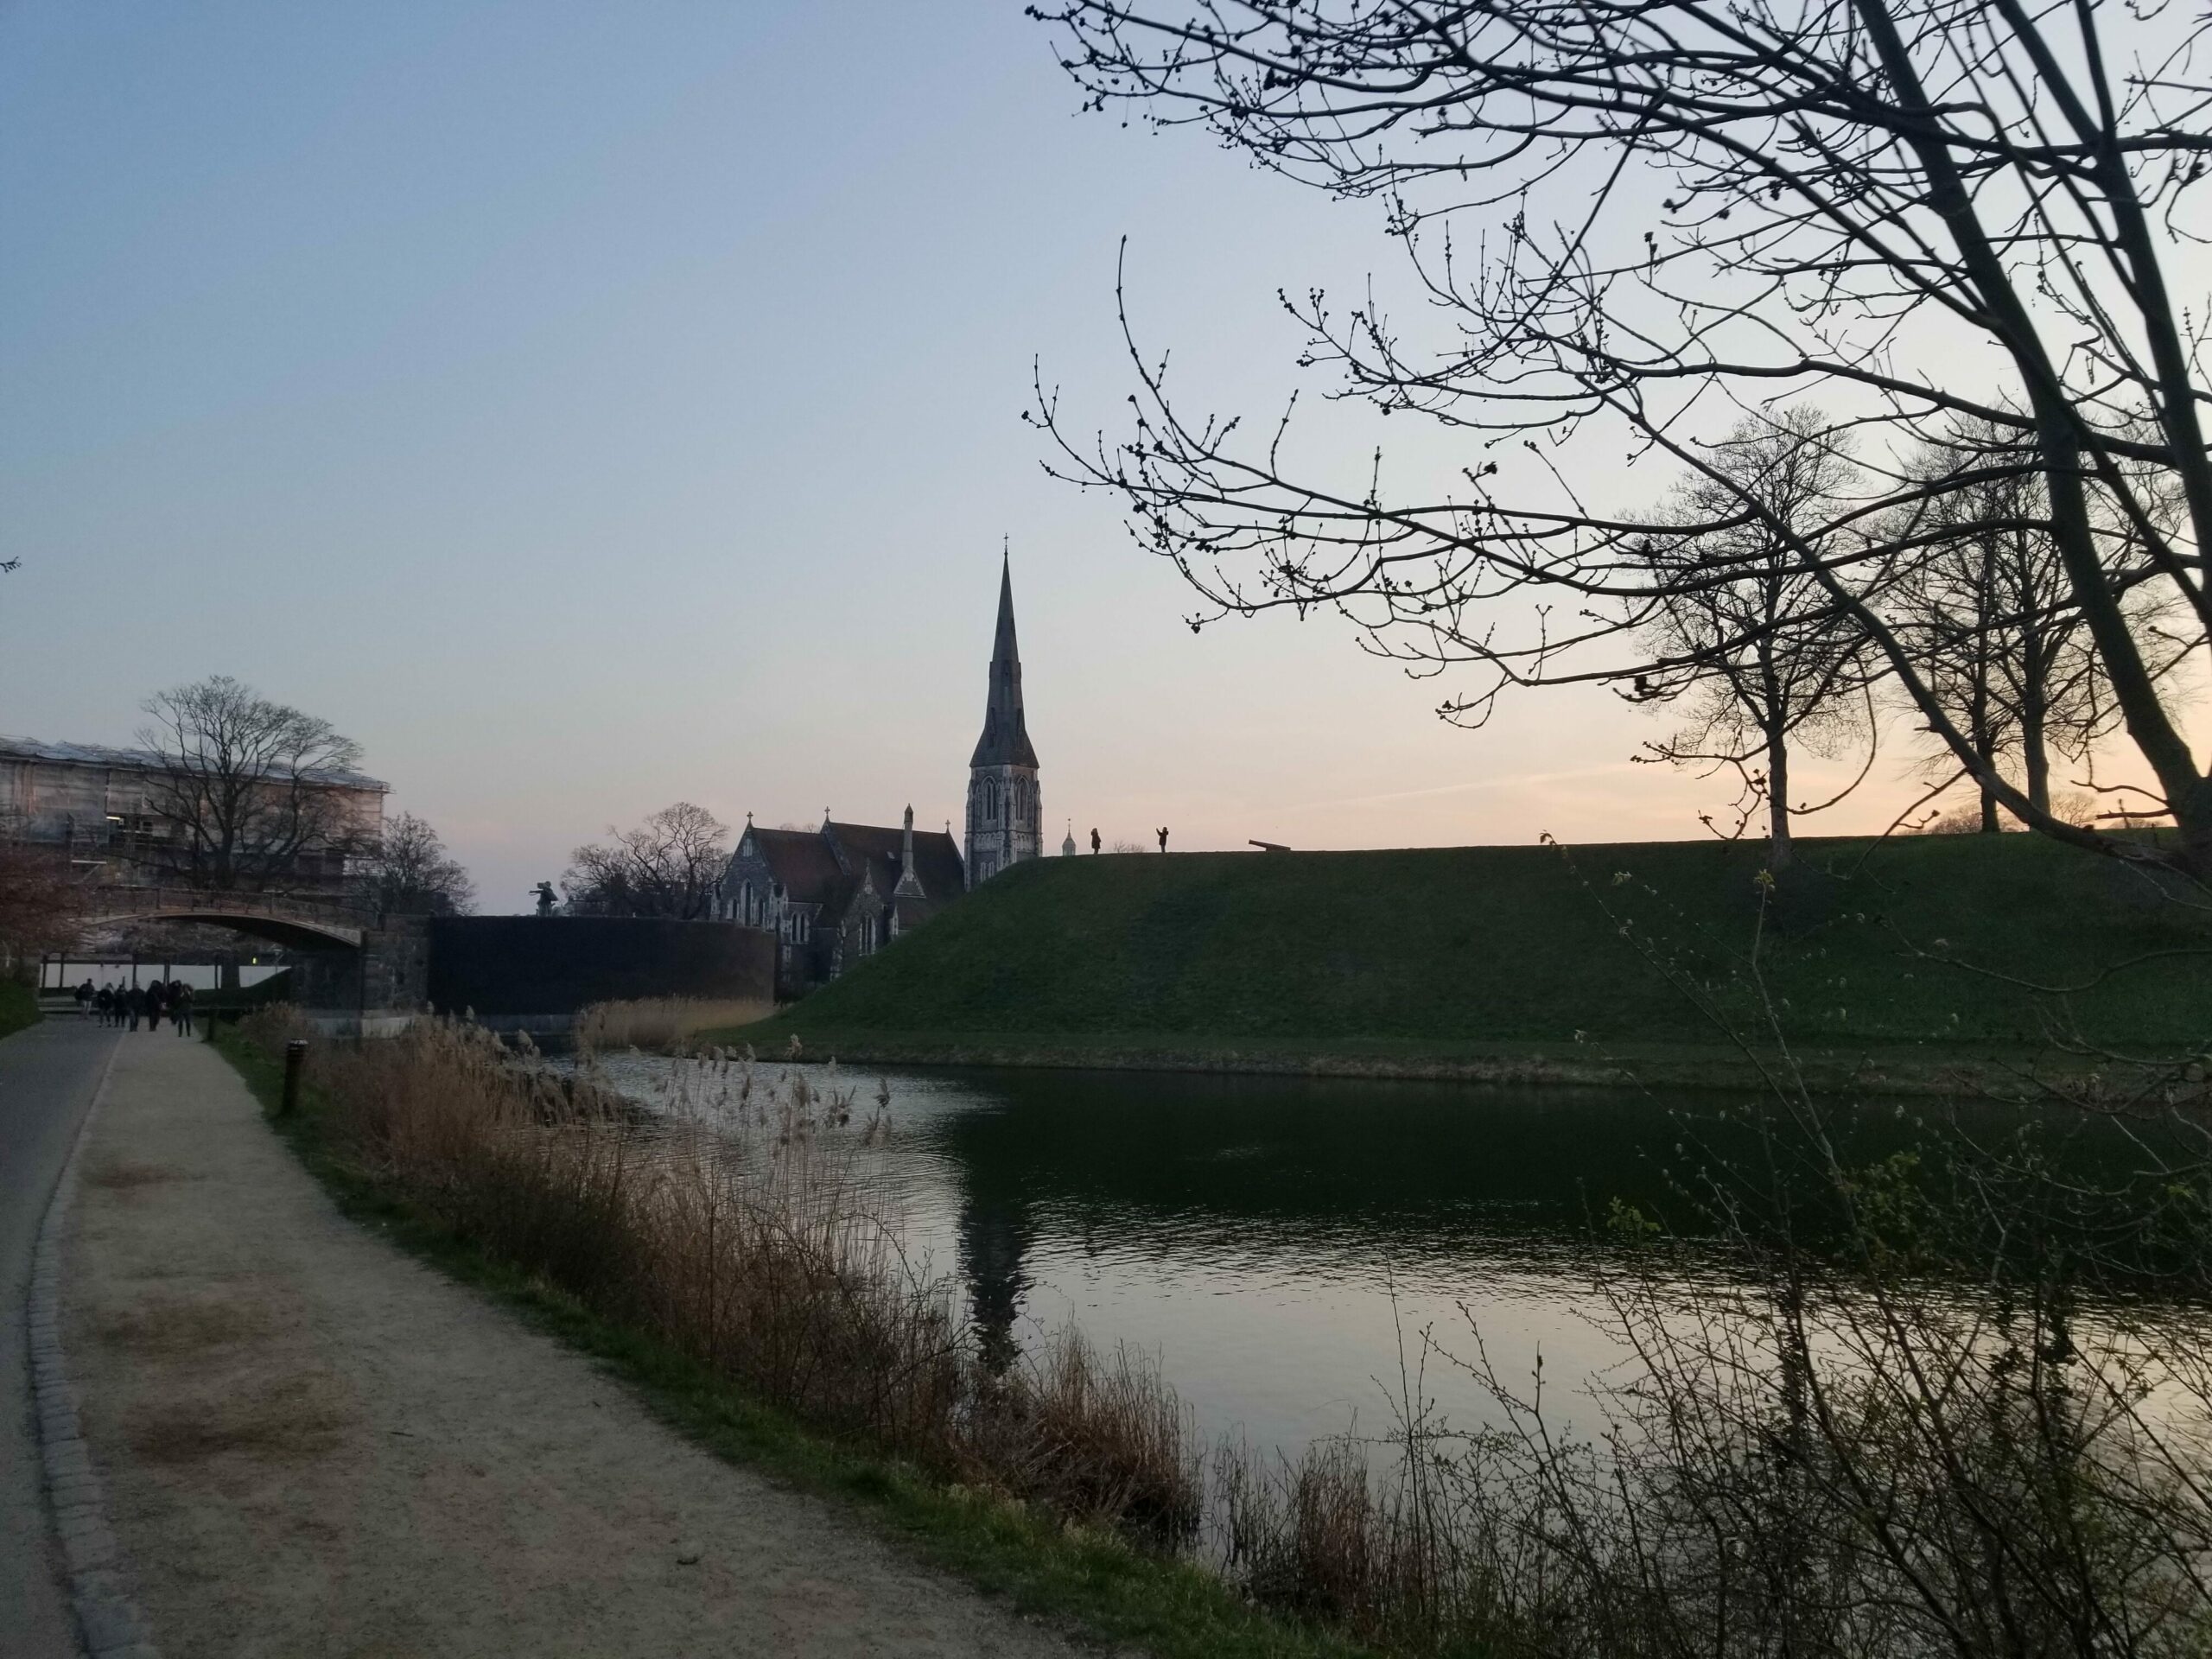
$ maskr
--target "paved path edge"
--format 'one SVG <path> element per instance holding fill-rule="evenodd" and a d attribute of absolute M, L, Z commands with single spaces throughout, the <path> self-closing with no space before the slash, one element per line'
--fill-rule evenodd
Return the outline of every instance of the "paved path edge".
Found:
<path fill-rule="evenodd" d="M 42 1462 L 47 1512 L 64 1565 L 65 1581 L 85 1652 L 95 1659 L 160 1659 L 135 1597 L 133 1580 L 109 1522 L 105 1491 L 81 1433 L 76 1389 L 69 1383 L 60 1333 L 60 1294 L 63 1230 L 79 1185 L 80 1159 L 107 1092 L 119 1044 L 111 1049 L 48 1202 L 34 1247 L 25 1320 L 35 1431 Z"/>

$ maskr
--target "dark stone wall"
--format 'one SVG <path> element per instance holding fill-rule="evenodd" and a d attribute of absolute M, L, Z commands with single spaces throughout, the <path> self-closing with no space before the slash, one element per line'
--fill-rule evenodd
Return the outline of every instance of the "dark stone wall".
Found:
<path fill-rule="evenodd" d="M 365 931 L 362 969 L 367 979 L 365 1007 L 372 1010 L 419 1011 L 428 997 L 429 917 L 390 918 L 382 926 Z"/>
<path fill-rule="evenodd" d="M 428 995 L 429 918 L 391 918 L 383 926 L 365 929 L 361 950 L 294 948 L 288 952 L 291 970 L 288 999 L 302 1007 L 320 1011 L 385 1013 L 421 1011 Z"/>
<path fill-rule="evenodd" d="M 495 1015 L 566 1014 L 596 1001 L 667 996 L 772 998 L 774 992 L 777 945 L 766 931 L 729 923 L 637 918 L 521 916 L 432 918 L 429 925 L 428 999 L 440 1013 Z"/>

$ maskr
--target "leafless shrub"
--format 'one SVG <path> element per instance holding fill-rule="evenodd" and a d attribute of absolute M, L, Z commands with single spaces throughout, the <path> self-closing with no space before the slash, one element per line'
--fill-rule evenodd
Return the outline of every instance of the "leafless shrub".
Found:
<path fill-rule="evenodd" d="M 987 1391 L 981 1414 L 1003 1480 L 1019 1495 L 1042 1502 L 1058 1513 L 1166 1545 L 1181 1544 L 1197 1534 L 1202 1514 L 1205 1469 L 1186 1413 L 1154 1362 L 1122 1346 L 1108 1359 L 1101 1357 L 1077 1330 L 1057 1333 L 1009 1385 Z"/>

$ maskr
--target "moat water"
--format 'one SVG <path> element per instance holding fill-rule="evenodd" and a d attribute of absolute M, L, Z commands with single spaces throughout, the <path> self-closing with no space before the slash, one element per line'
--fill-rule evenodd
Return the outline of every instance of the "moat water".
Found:
<path fill-rule="evenodd" d="M 866 1069 L 836 1079 L 858 1093 L 855 1123 L 873 1111 L 880 1074 L 890 1092 L 888 1146 L 867 1154 L 895 1194 L 912 1252 L 956 1279 L 987 1340 L 1027 1348 L 1070 1323 L 1107 1348 L 1123 1342 L 1155 1357 L 1209 1437 L 1233 1433 L 1293 1455 L 1317 1436 L 1387 1430 L 1411 1376 L 1414 1389 L 1456 1427 L 1497 1421 L 1491 1394 L 1461 1364 L 1482 1349 L 1503 1380 L 1525 1389 L 1541 1357 L 1547 1405 L 1594 1427 L 1587 1385 L 1622 1361 L 1592 1271 L 1615 1249 L 1605 1220 L 1616 1198 L 1689 1230 L 1697 1222 L 1678 1185 L 1738 1131 L 1718 1119 L 1727 1103 L 1630 1091 L 1114 1072 Z M 1869 1159 L 1913 1140 L 1916 1109 L 1890 1105 L 1845 1114 L 1841 1134 Z M 648 1104 L 663 1098 L 680 1062 L 633 1054 L 601 1062 L 611 1082 Z M 1726 1272 L 1719 1249 L 1686 1266 L 1685 1294 Z M 796 1070 L 823 1087 L 825 1068 L 761 1063 L 762 1078 Z"/>

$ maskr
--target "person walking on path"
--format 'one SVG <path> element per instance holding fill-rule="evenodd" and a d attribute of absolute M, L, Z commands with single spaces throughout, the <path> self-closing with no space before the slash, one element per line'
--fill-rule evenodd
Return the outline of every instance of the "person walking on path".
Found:
<path fill-rule="evenodd" d="M 157 980 L 145 990 L 149 1033 L 158 1032 L 167 1007 L 166 988 Z"/>
<path fill-rule="evenodd" d="M 115 1000 L 112 984 L 106 984 L 100 988 L 93 999 L 99 1024 L 103 1027 L 112 1024 Z"/>
<path fill-rule="evenodd" d="M 80 1020 L 90 1014 L 93 994 L 93 987 L 91 980 L 87 979 L 79 983 L 74 990 L 73 996 Z"/>
<path fill-rule="evenodd" d="M 140 1021 L 148 1014 L 149 1005 L 147 991 L 144 987 L 134 984 L 126 994 L 126 1004 L 129 1014 L 128 1030 L 135 1033 L 139 1028 Z"/>
<path fill-rule="evenodd" d="M 1160 850 L 1164 855 L 1167 849 L 1169 830 L 1167 827 L 1161 827 L 1157 831 Z"/>
<path fill-rule="evenodd" d="M 194 1034 L 193 1014 L 194 996 L 193 988 L 188 983 L 180 982 L 175 986 L 172 1007 L 172 1017 L 176 1034 L 182 1036 Z"/>

